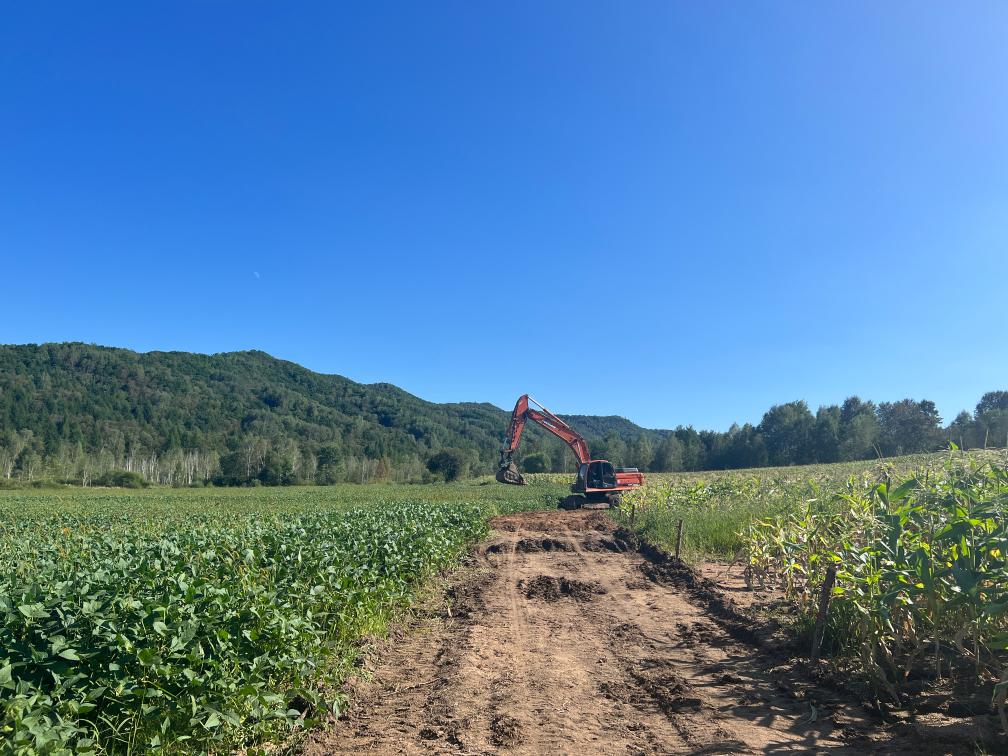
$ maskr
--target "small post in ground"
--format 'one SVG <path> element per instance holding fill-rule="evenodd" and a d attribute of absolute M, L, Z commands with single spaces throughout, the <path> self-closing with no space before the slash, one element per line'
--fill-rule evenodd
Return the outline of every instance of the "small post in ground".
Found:
<path fill-rule="evenodd" d="M 682 542 L 683 528 L 683 520 L 679 518 L 677 528 L 677 534 L 675 552 L 675 557 L 677 560 L 680 559 L 681 546 Z"/>
<path fill-rule="evenodd" d="M 812 646 L 810 658 L 810 664 L 815 665 L 818 661 L 824 633 L 829 604 L 836 576 L 836 568 L 835 564 L 830 564 L 827 569 L 820 595 L 818 610 L 814 629 Z"/>

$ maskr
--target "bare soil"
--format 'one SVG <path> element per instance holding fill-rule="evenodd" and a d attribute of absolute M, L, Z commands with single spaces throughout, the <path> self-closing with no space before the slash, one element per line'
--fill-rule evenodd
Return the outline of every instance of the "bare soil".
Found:
<path fill-rule="evenodd" d="M 690 753 L 970 753 L 981 740 L 994 743 L 989 715 L 959 720 L 938 712 L 884 721 L 842 687 L 811 677 L 773 622 L 773 595 L 752 593 L 727 565 L 711 563 L 697 572 L 624 534 L 602 512 L 531 512 L 495 518 L 493 535 L 450 580 L 446 600 L 431 602 L 390 638 L 373 646 L 365 671 L 350 684 L 351 706 L 331 727 L 312 734 L 302 747 L 305 753 Z"/>

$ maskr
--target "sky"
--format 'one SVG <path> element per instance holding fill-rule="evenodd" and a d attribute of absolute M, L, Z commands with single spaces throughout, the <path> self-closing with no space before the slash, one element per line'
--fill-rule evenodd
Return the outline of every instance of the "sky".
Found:
<path fill-rule="evenodd" d="M 756 422 L 771 405 L 804 398 L 813 410 L 855 394 L 878 401 L 930 397 L 948 421 L 988 391 L 1008 386 L 1008 3 L 814 2 L 360 3 L 175 0 L 138 3 L 27 3 L 7 5 L 0 31 L 0 343 L 79 341 L 141 350 L 227 351 L 253 349 L 362 382 L 390 382 L 431 401 L 489 401 L 507 409 L 526 391 L 558 413 L 619 414 L 647 427 L 727 428 L 732 422 Z"/>

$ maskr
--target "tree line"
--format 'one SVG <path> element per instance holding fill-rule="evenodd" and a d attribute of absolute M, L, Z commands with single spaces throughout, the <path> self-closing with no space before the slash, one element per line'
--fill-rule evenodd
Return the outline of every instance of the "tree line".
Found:
<path fill-rule="evenodd" d="M 96 451 L 88 451 L 80 444 L 61 443 L 50 452 L 32 430 L 24 430 L 0 434 L 0 485 L 13 483 L 24 484 L 51 482 L 85 486 L 102 485 L 158 485 L 176 487 L 215 485 L 221 486 L 282 485 L 389 482 L 424 482 L 436 477 L 417 455 L 395 463 L 386 457 L 374 459 L 354 454 L 345 454 L 340 447 L 323 446 L 315 450 L 287 438 L 270 439 L 255 435 L 243 436 L 232 451 L 221 454 L 214 450 L 172 448 L 161 452 L 103 447 Z M 468 459 L 463 474 L 469 473 Z"/>
<path fill-rule="evenodd" d="M 640 432 L 627 440 L 614 432 L 588 440 L 593 456 L 648 471 L 660 472 L 747 468 L 863 460 L 872 458 L 935 451 L 953 444 L 963 449 L 1008 446 L 1008 391 L 994 391 L 984 394 L 972 413 L 964 411 L 945 427 L 933 401 L 908 399 L 877 404 L 852 395 L 840 405 L 822 406 L 813 414 L 804 400 L 775 405 L 766 412 L 758 425 L 733 425 L 727 432 L 703 431 L 681 426 L 671 431 Z M 573 457 L 564 445 L 540 439 L 527 442 L 521 464 L 527 472 L 573 470 Z"/>
<path fill-rule="evenodd" d="M 434 404 L 387 384 L 362 385 L 337 375 L 322 375 L 258 351 L 205 355 L 177 352 L 145 353 L 73 343 L 0 347 L 0 482 L 30 483 L 47 480 L 87 486 L 124 480 L 174 486 L 208 485 L 271 485 L 427 481 L 493 473 L 510 413 L 486 403 Z M 953 442 L 964 448 L 1005 445 L 1008 434 L 1008 391 L 986 393 L 972 412 L 963 412 L 944 426 L 933 402 L 910 400 L 875 404 L 855 397 L 812 413 L 803 400 L 771 407 L 758 425 L 733 426 L 728 432 L 644 429 L 621 417 L 563 416 L 587 436 L 594 456 L 650 471 L 700 470 L 842 461 L 935 450 Z M 528 471 L 574 472 L 574 457 L 563 443 L 532 424 L 522 441 L 520 463 Z"/>
<path fill-rule="evenodd" d="M 851 396 L 841 404 L 820 407 L 814 415 L 803 400 L 777 405 L 766 412 L 758 425 L 733 425 L 727 432 L 701 431 L 682 426 L 671 431 L 643 431 L 626 440 L 614 431 L 589 441 L 593 456 L 653 472 L 747 468 L 861 460 L 877 457 L 935 451 L 953 443 L 964 449 L 1008 445 L 1008 390 L 985 393 L 973 412 L 962 412 L 945 427 L 933 402 L 926 400 L 875 403 Z M 170 486 L 229 485 L 273 485 L 390 482 L 428 482 L 435 479 L 456 480 L 474 474 L 486 474 L 493 469 L 472 450 L 448 446 L 424 455 L 414 454 L 405 458 L 370 457 L 336 444 L 314 446 L 286 436 L 272 438 L 246 433 L 223 450 L 170 448 L 159 452 L 144 450 L 115 435 L 97 450 L 87 450 L 81 442 L 61 442 L 50 448 L 30 429 L 0 433 L 0 480 L 27 483 L 45 480 L 89 486 L 124 480 Z M 567 446 L 540 432 L 527 434 L 519 461 L 526 472 L 573 472 L 576 463 Z"/>

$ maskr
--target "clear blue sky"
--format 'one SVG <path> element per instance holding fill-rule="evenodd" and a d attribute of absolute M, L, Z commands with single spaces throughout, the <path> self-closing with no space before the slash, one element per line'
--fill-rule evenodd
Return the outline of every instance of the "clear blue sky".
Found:
<path fill-rule="evenodd" d="M 528 391 L 556 411 L 623 415 L 650 427 L 726 428 L 733 420 L 757 422 L 769 405 L 803 397 L 814 408 L 855 393 L 871 399 L 932 398 L 947 421 L 987 390 L 1008 387 L 1008 3 L 609 2 L 603 3 L 275 3 L 236 1 L 8 4 L 0 30 L 0 342 L 80 341 L 134 348 L 213 352 L 253 348 L 364 382 L 389 381 L 434 401 L 485 400 L 507 407 Z"/>

